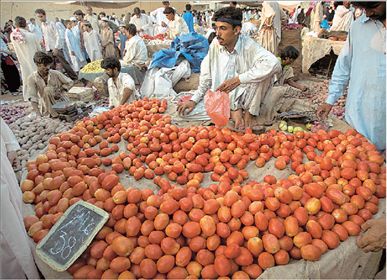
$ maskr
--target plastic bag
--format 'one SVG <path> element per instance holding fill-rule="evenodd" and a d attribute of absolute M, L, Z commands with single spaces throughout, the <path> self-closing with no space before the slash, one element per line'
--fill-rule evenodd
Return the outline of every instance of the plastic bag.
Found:
<path fill-rule="evenodd" d="M 229 97 L 227 93 L 218 91 L 214 92 L 208 90 L 205 96 L 205 107 L 208 115 L 215 124 L 216 126 L 221 127 L 226 126 L 229 120 L 230 116 L 230 104 Z"/>

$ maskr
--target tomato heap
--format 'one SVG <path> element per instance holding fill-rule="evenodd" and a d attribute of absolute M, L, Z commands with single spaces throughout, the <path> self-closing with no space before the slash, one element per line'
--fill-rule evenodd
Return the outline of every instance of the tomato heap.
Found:
<path fill-rule="evenodd" d="M 25 225 L 29 235 L 38 243 L 69 207 L 81 199 L 108 211 L 110 218 L 86 251 L 68 270 L 76 278 L 107 278 L 111 279 L 202 278 L 256 278 L 267 268 L 288 263 L 290 259 L 316 261 L 326 252 L 339 246 L 341 241 L 359 234 L 363 223 L 377 213 L 379 198 L 385 197 L 386 188 L 384 159 L 364 137 L 352 129 L 344 133 L 334 130 L 327 132 L 321 130 L 315 133 L 300 132 L 289 134 L 272 130 L 258 136 L 247 130 L 245 134 L 234 132 L 226 128 L 198 127 L 181 128 L 171 123 L 171 117 L 163 115 L 167 107 L 166 100 L 144 99 L 78 122 L 73 129 L 51 138 L 46 152 L 27 164 L 28 172 L 26 180 L 21 183 L 24 202 L 35 204 L 35 215 L 25 217 Z M 282 170 L 289 166 L 294 173 L 278 180 L 274 175 L 266 175 L 262 181 L 249 180 L 246 166 L 254 160 L 257 168 L 262 168 L 273 158 L 277 169 Z M 150 189 L 139 189 L 121 184 L 119 175 L 128 173 L 137 180 L 144 178 L 152 181 L 160 188 L 157 194 Z M 202 186 L 205 173 L 209 173 L 213 182 L 207 187 Z M 124 143 L 125 151 L 119 149 Z"/>

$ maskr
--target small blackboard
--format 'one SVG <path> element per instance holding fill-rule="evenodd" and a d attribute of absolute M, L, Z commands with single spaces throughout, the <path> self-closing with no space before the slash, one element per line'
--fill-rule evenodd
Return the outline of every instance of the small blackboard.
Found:
<path fill-rule="evenodd" d="M 109 217 L 108 213 L 93 205 L 84 201 L 79 201 L 69 208 L 38 245 L 36 248 L 37 255 L 52 268 L 57 271 L 66 271 L 71 265 L 86 249 L 92 241 L 95 236 L 107 221 Z"/>

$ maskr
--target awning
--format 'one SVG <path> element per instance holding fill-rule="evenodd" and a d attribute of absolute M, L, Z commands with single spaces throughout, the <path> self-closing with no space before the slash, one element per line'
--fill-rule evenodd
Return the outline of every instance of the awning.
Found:
<path fill-rule="evenodd" d="M 54 2 L 57 4 L 70 4 L 86 6 L 90 6 L 96 8 L 112 9 L 116 9 L 125 8 L 137 3 L 137 1 L 119 0 L 104 0 L 100 1 L 68 1 Z"/>

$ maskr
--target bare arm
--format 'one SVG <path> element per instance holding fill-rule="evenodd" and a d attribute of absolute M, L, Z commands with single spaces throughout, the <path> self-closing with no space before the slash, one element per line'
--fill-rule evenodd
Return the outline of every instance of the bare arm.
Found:
<path fill-rule="evenodd" d="M 126 103 L 127 103 L 128 100 L 133 93 L 133 92 L 134 91 L 129 88 L 125 88 L 123 92 L 123 95 L 120 101 L 120 105 L 122 105 Z"/>

